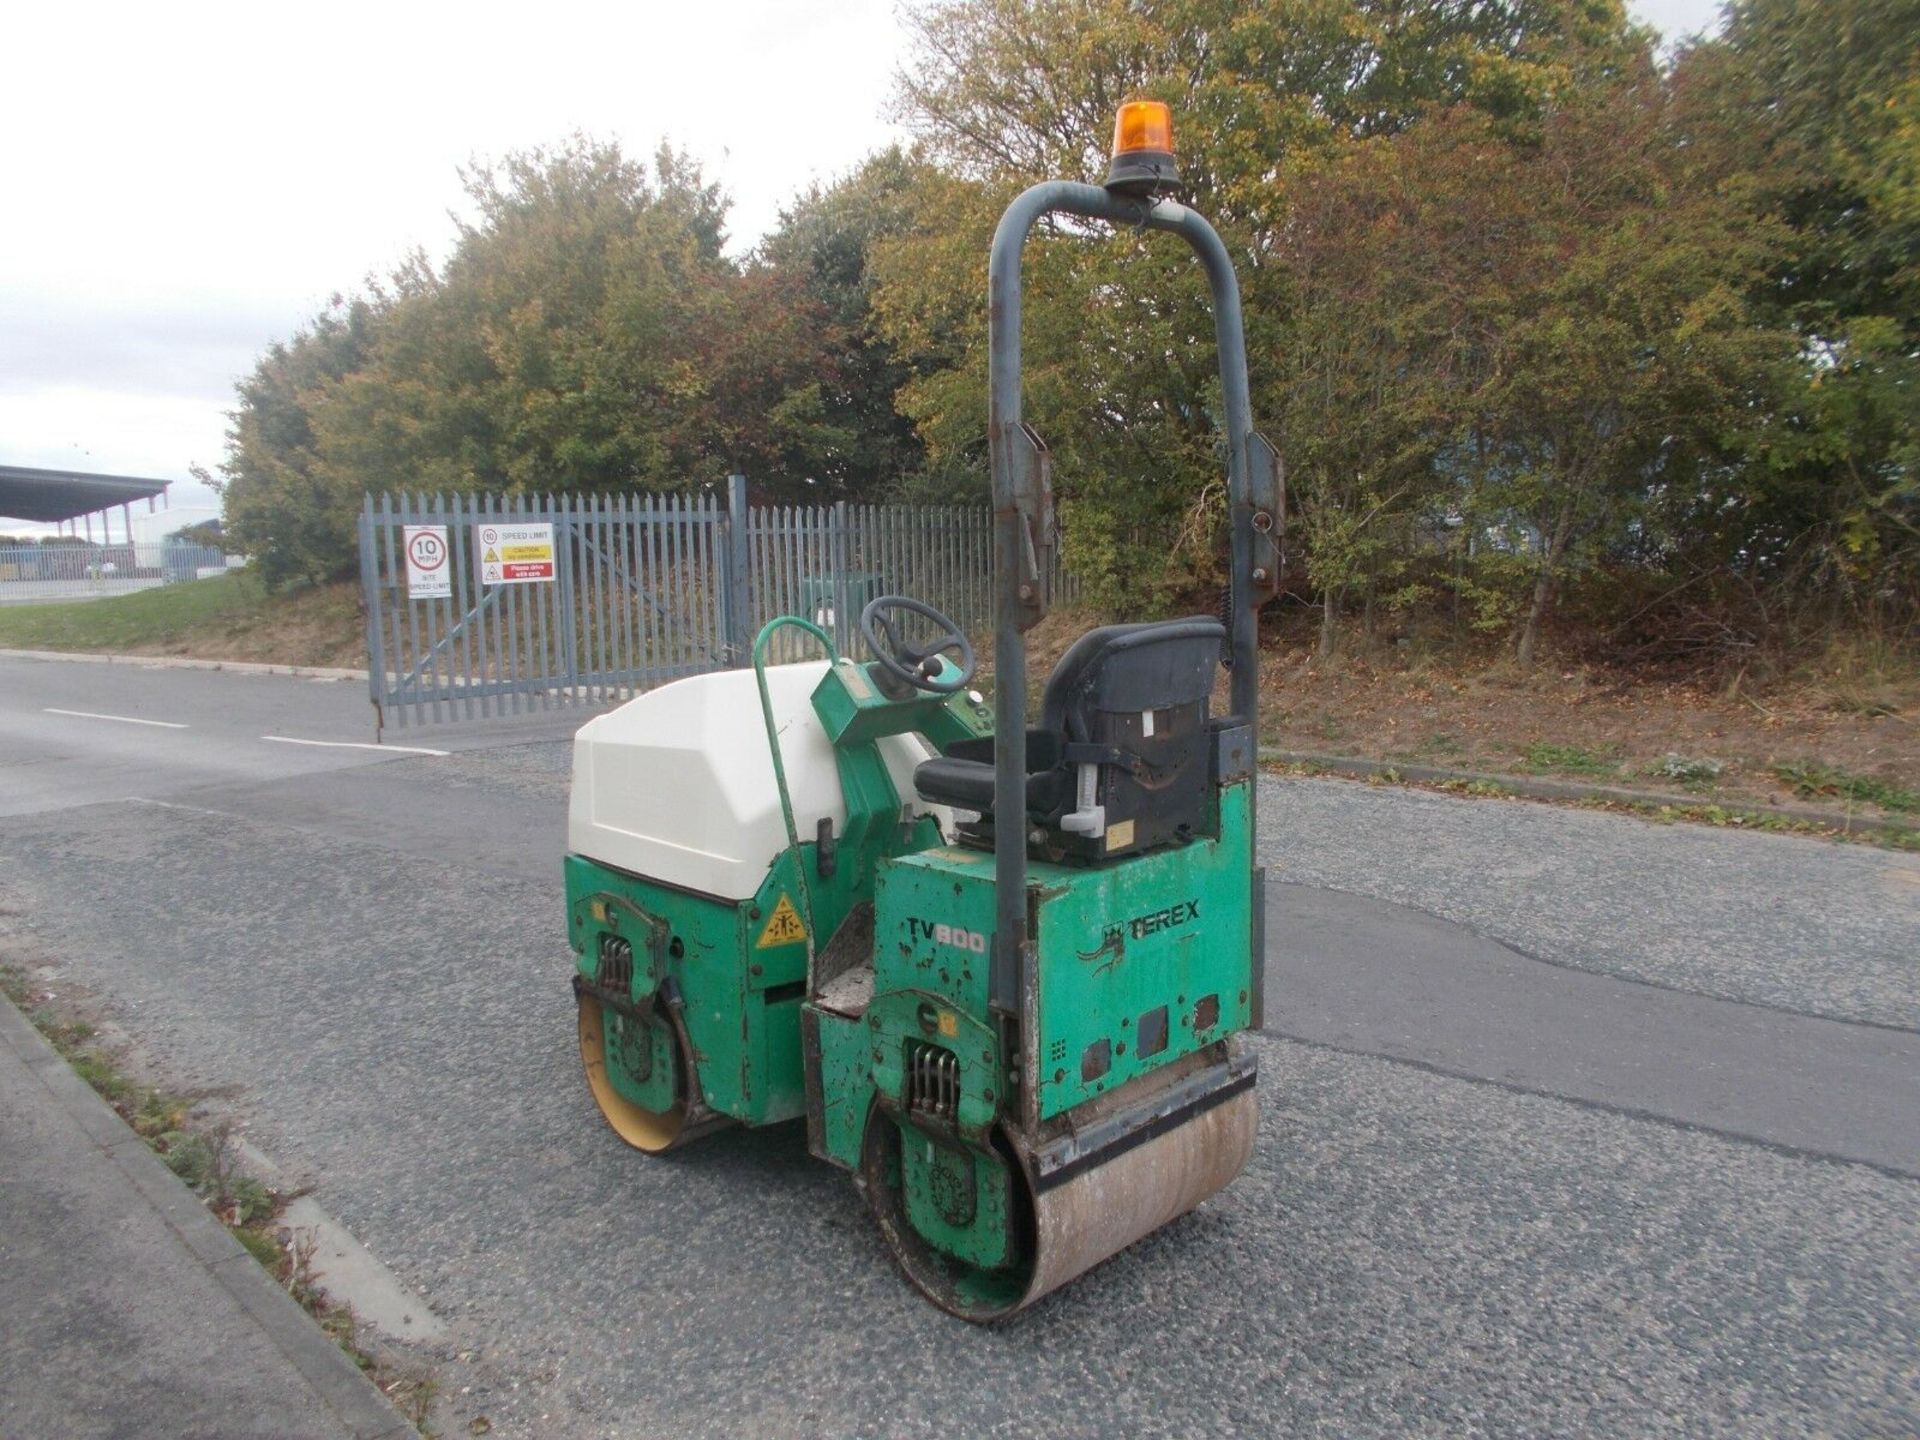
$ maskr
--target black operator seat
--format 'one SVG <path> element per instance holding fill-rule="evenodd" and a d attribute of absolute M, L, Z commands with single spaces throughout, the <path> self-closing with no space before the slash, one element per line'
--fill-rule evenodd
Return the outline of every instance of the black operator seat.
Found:
<path fill-rule="evenodd" d="M 1028 731 L 1027 820 L 1048 830 L 1050 842 L 1065 853 L 1089 859 L 1131 852 L 1205 831 L 1210 824 L 1208 706 L 1225 637 L 1223 625 L 1211 618 L 1195 617 L 1171 621 L 1103 626 L 1085 633 L 1063 655 L 1046 684 L 1039 727 Z M 917 766 L 914 787 L 925 800 L 981 814 L 978 832 L 991 830 L 994 796 L 993 740 L 986 738 L 955 743 L 945 754 Z"/>

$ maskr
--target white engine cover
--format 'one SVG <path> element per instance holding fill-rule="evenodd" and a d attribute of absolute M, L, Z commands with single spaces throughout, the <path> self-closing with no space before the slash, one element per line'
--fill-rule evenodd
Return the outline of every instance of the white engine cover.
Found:
<path fill-rule="evenodd" d="M 754 673 L 744 668 L 689 677 L 647 692 L 586 724 L 576 733 L 569 812 L 569 851 L 644 878 L 730 900 L 751 899 L 788 843 Z M 825 660 L 770 667 L 765 671 L 800 841 L 814 840 L 820 819 L 831 818 L 836 836 L 844 831 L 846 814 L 832 746 L 814 711 L 810 697 L 828 668 Z M 902 735 L 879 742 L 896 790 L 914 814 L 934 814 L 949 831 L 950 816 L 918 798 L 912 784 L 913 768 L 937 752 L 918 735 Z"/>

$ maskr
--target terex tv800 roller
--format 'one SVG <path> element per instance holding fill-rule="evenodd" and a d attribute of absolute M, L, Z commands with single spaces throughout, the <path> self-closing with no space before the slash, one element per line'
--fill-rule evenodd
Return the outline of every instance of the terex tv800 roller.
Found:
<path fill-rule="evenodd" d="M 1243 1168 L 1256 1134 L 1255 1063 L 1238 1036 L 1260 1022 L 1260 874 L 1253 862 L 1257 610 L 1276 588 L 1281 479 L 1273 449 L 1251 429 L 1237 284 L 1225 249 L 1206 220 L 1169 197 L 1177 181 L 1166 107 L 1136 101 L 1122 107 L 1106 184 L 1038 184 L 1013 201 L 996 230 L 990 262 L 991 455 L 996 539 L 993 702 L 974 689 L 970 638 L 932 607 L 900 595 L 873 599 L 859 619 L 870 660 L 842 656 L 810 620 L 781 616 L 760 632 L 751 668 L 675 681 L 585 725 L 577 737 L 566 878 L 582 1058 L 593 1097 L 619 1137 L 656 1154 L 727 1128 L 804 1119 L 811 1152 L 855 1177 L 905 1275 L 935 1303 L 970 1320 L 991 1320 L 1031 1303 L 1216 1193 Z M 1100 626 L 1077 639 L 1046 680 L 1030 726 L 1024 633 L 1044 615 L 1054 525 L 1045 447 L 1021 419 L 1019 257 L 1032 226 L 1049 213 L 1175 234 L 1191 245 L 1211 282 L 1229 463 L 1232 594 L 1226 617 Z M 790 627 L 813 635 L 825 658 L 770 666 L 769 641 Z M 1231 668 L 1230 714 L 1212 713 L 1221 666 Z"/>

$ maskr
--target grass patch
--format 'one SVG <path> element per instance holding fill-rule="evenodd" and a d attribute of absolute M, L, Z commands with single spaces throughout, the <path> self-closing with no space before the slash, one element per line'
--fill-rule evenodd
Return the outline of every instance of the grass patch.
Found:
<path fill-rule="evenodd" d="M 88 652 L 190 655 L 203 658 L 360 667 L 365 663 L 357 587 L 350 582 L 316 587 L 299 585 L 269 595 L 251 569 L 174 584 L 107 599 L 0 606 L 0 648 Z"/>
<path fill-rule="evenodd" d="M 1657 822 L 1687 821 L 1722 828 L 1732 828 L 1813 838 L 1853 841 L 1901 851 L 1920 852 L 1920 832 L 1889 827 L 1850 828 L 1824 820 L 1804 819 L 1709 804 L 1678 806 L 1641 802 L 1583 801 L 1582 806 L 1633 813 Z"/>
<path fill-rule="evenodd" d="M 1725 769 L 1723 762 L 1709 758 L 1691 758 L 1671 752 L 1644 768 L 1644 773 L 1649 777 L 1680 782 L 1689 785 L 1706 785 L 1718 779 Z"/>
<path fill-rule="evenodd" d="M 1620 756 L 1616 748 L 1611 746 L 1598 750 L 1575 745 L 1540 742 L 1529 746 L 1525 751 L 1523 768 L 1531 774 L 1567 774 L 1590 777 L 1605 777 L 1617 775 L 1620 764 Z"/>
<path fill-rule="evenodd" d="M 163 1136 L 180 1131 L 194 1100 L 140 1083 L 121 1071 L 106 1053 L 93 1043 L 98 1033 L 89 1023 L 61 1016 L 45 1006 L 28 976 L 15 965 L 0 964 L 0 990 L 22 1011 L 67 1063 L 149 1144 L 164 1152 Z"/>
<path fill-rule="evenodd" d="M 1853 803 L 1870 804 L 1885 810 L 1904 814 L 1920 812 L 1920 793 L 1874 776 L 1857 774 L 1816 762 L 1795 762 L 1775 765 L 1772 772 L 1799 797 L 1814 799 L 1838 799 Z"/>
<path fill-rule="evenodd" d="M 233 1228 L 234 1236 L 260 1265 L 271 1272 L 277 1271 L 284 1259 L 284 1253 L 276 1236 L 261 1228 L 250 1226 Z"/>
<path fill-rule="evenodd" d="M 280 1206 L 280 1198 L 259 1180 L 245 1172 L 237 1160 L 231 1121 L 224 1121 L 205 1130 L 188 1133 L 176 1131 L 160 1138 L 164 1162 L 207 1203 L 222 1220 L 235 1230 L 261 1225 L 274 1218 Z"/>
<path fill-rule="evenodd" d="M 256 577 L 245 570 L 231 574 L 161 586 L 127 595 L 94 600 L 12 605 L 0 610 L 0 643 L 10 647 L 74 650 L 110 650 L 164 642 L 181 632 L 243 621 L 258 612 L 268 601 Z"/>

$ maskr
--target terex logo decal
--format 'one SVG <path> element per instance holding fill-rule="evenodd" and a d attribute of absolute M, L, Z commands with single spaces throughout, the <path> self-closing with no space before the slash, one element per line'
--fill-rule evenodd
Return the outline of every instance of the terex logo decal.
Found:
<path fill-rule="evenodd" d="M 1187 924 L 1198 919 L 1198 900 L 1185 901 L 1156 911 L 1133 917 L 1127 921 L 1128 932 L 1132 938 L 1139 939 Z"/>
<path fill-rule="evenodd" d="M 1105 962 L 1097 967 L 1095 973 L 1112 968 L 1124 957 L 1127 938 L 1139 940 L 1167 930 L 1183 926 L 1198 919 L 1198 900 L 1185 901 L 1131 918 L 1127 921 L 1103 926 L 1100 945 L 1093 950 L 1076 952 L 1082 961 L 1093 962 L 1106 957 Z"/>
<path fill-rule="evenodd" d="M 940 945 L 948 945 L 975 954 L 985 954 L 988 947 L 988 935 L 959 927 L 910 917 L 908 923 L 910 938 L 914 942 L 927 938 Z"/>

